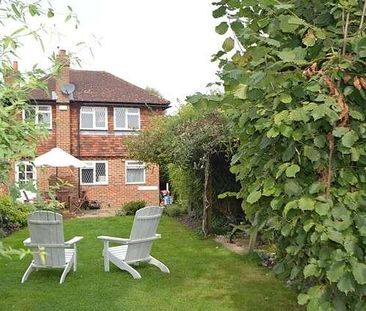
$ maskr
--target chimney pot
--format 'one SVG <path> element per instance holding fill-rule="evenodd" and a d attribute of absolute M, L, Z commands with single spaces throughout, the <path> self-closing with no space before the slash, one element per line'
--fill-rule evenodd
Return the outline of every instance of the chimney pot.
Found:
<path fill-rule="evenodd" d="M 58 61 L 61 66 L 69 66 L 70 64 L 70 60 L 69 55 L 66 54 L 66 50 L 62 49 L 60 49 L 58 53 L 57 58 Z"/>

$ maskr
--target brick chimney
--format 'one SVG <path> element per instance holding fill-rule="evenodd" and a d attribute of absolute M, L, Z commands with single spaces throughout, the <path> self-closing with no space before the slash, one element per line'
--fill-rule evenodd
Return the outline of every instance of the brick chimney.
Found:
<path fill-rule="evenodd" d="M 69 95 L 62 93 L 61 89 L 61 85 L 70 83 L 70 60 L 69 55 L 66 54 L 66 51 L 61 49 L 58 54 L 56 58 L 56 64 L 60 67 L 60 71 L 57 77 L 56 78 L 56 87 L 55 91 L 57 96 L 57 102 L 60 103 L 68 103 L 70 102 L 69 97 Z"/>
<path fill-rule="evenodd" d="M 69 153 L 70 153 L 71 149 L 71 145 L 70 114 L 70 104 L 69 95 L 62 93 L 61 88 L 63 84 L 70 84 L 70 62 L 69 55 L 67 55 L 65 50 L 60 50 L 56 58 L 57 65 L 61 66 L 59 74 L 55 78 L 56 82 L 55 91 L 57 96 L 56 103 L 56 109 L 55 114 L 56 118 L 55 122 L 56 140 L 56 146 L 60 148 Z"/>

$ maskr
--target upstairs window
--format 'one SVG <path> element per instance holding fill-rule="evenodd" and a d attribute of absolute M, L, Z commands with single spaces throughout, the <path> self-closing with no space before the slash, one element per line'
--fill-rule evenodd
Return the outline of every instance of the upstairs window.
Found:
<path fill-rule="evenodd" d="M 32 121 L 36 124 L 40 124 L 44 125 L 47 129 L 52 129 L 52 110 L 51 106 L 30 106 L 27 110 L 23 110 L 23 119 L 28 121 Z"/>
<path fill-rule="evenodd" d="M 144 184 L 145 182 L 145 165 L 143 162 L 137 161 L 127 161 L 125 162 L 126 168 L 126 184 Z"/>
<path fill-rule="evenodd" d="M 105 107 L 81 107 L 80 112 L 80 129 L 89 130 L 107 130 L 107 108 Z"/>
<path fill-rule="evenodd" d="M 87 166 L 83 168 L 81 168 L 81 184 L 84 185 L 104 185 L 108 184 L 108 168 L 107 161 L 87 161 L 89 162 L 84 162 Z"/>
<path fill-rule="evenodd" d="M 140 109 L 138 108 L 115 107 L 114 110 L 114 126 L 115 130 L 136 130 L 140 129 Z"/>

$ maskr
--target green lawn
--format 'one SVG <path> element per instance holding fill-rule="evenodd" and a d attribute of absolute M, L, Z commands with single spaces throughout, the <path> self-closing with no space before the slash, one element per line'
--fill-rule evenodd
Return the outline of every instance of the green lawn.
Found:
<path fill-rule="evenodd" d="M 261 310 L 301 310 L 296 304 L 296 294 L 282 285 L 267 269 L 260 267 L 248 257 L 237 255 L 228 251 L 214 241 L 201 239 L 195 234 L 173 219 L 163 216 L 158 232 L 162 234 L 162 239 L 154 243 L 152 254 L 168 266 L 171 273 L 165 274 L 155 267 L 146 265 L 138 267 L 143 279 L 135 280 L 126 272 L 121 271 L 111 264 L 111 272 L 107 273 L 103 272 L 102 242 L 95 238 L 99 235 L 109 235 L 128 237 L 133 219 L 132 217 L 121 217 L 78 219 L 68 220 L 64 222 L 66 240 L 75 235 L 83 235 L 84 239 L 79 243 L 78 256 L 78 271 L 69 273 L 63 285 L 58 284 L 61 270 L 52 270 L 33 272 L 25 284 L 20 284 L 21 278 L 31 260 L 30 256 L 20 261 L 16 259 L 11 260 L 0 257 L 0 310 L 115 310 Z M 20 247 L 28 234 L 26 228 L 3 240 L 6 245 Z"/>

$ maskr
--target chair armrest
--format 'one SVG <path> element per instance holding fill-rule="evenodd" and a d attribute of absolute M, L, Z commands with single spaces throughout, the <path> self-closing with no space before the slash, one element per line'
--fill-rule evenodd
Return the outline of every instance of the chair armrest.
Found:
<path fill-rule="evenodd" d="M 128 243 L 132 240 L 128 239 L 115 237 L 107 236 L 98 236 L 97 238 L 104 241 L 114 242 L 124 244 L 130 244 Z"/>
<path fill-rule="evenodd" d="M 155 236 L 141 239 L 130 240 L 130 242 L 126 244 L 134 244 L 143 243 L 156 240 L 161 238 L 161 235 L 159 234 L 155 234 Z"/>
<path fill-rule="evenodd" d="M 27 246 L 31 244 L 31 239 L 29 236 L 27 239 L 23 241 L 23 243 L 26 247 Z"/>
<path fill-rule="evenodd" d="M 69 240 L 64 243 L 66 247 L 67 246 L 70 246 L 77 243 L 78 242 L 84 238 L 81 236 L 76 236 L 74 237 L 73 238 Z"/>

